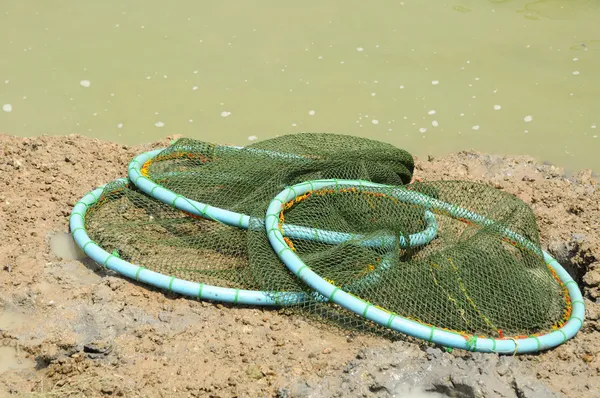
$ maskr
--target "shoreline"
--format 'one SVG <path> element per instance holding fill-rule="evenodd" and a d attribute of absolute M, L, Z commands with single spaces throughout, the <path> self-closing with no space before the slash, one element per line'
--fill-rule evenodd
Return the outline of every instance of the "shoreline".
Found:
<path fill-rule="evenodd" d="M 561 170 L 563 175 L 568 177 L 572 177 L 583 171 L 590 170 L 593 178 L 600 182 L 600 168 L 596 170 L 590 167 L 577 168 L 573 168 L 542 158 L 538 158 L 532 155 L 511 153 L 499 153 L 471 148 L 467 148 L 452 152 L 448 152 L 442 155 L 436 155 L 424 154 L 420 156 L 413 154 L 409 149 L 399 146 L 413 155 L 415 159 L 425 160 L 430 157 L 433 158 L 443 158 L 462 153 L 468 153 L 484 155 L 484 154 L 497 157 L 509 159 L 525 159 L 533 161 L 536 165 L 545 166 L 552 166 Z M 67 137 L 78 137 L 91 140 L 97 140 L 101 142 L 110 143 L 121 146 L 135 148 L 140 148 L 160 142 L 167 146 L 170 140 L 184 137 L 188 138 L 197 139 L 199 138 L 189 137 L 182 134 L 168 134 L 161 139 L 153 141 L 142 142 L 134 144 L 125 144 L 115 141 L 95 137 L 91 137 L 77 133 L 67 134 L 50 134 L 46 133 L 37 135 L 27 136 L 16 135 L 0 132 L 0 136 L 11 137 L 18 139 L 32 139 L 44 137 L 54 138 Z M 238 143 L 234 144 L 226 142 L 218 142 L 219 144 L 228 145 L 243 145 L 243 143 Z M 291 132 L 285 134 L 301 134 L 305 131 Z M 255 141 L 248 141 L 248 145 Z"/>
<path fill-rule="evenodd" d="M 137 284 L 106 271 L 87 260 L 60 259 L 51 252 L 48 243 L 53 234 L 67 232 L 71 207 L 87 192 L 114 179 L 127 176 L 127 163 L 140 152 L 167 146 L 174 135 L 155 142 L 130 146 L 77 135 L 24 138 L 0 134 L 0 226 L 0 297 L 0 346 L 10 347 L 15 364 L 21 360 L 22 368 L 0 373 L 0 395 L 18 392 L 40 392 L 42 385 L 68 389 L 93 397 L 105 394 L 129 396 L 316 396 L 335 396 L 341 394 L 388 396 L 403 389 L 469 394 L 501 392 L 507 396 L 546 396 L 593 397 L 600 387 L 600 178 L 589 169 L 571 173 L 526 156 L 495 155 L 466 150 L 440 157 L 415 158 L 415 176 L 427 180 L 463 179 L 482 182 L 516 195 L 532 208 L 538 221 L 542 245 L 567 268 L 580 285 L 585 298 L 586 318 L 582 330 L 571 340 L 553 350 L 534 355 L 507 357 L 456 351 L 449 353 L 422 344 L 351 333 L 273 310 L 199 302 Z M 480 378 L 487 386 L 476 383 Z"/>

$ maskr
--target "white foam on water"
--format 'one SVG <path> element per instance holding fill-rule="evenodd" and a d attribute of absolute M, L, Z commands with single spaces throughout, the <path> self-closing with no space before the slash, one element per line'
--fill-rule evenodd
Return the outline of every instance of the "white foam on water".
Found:
<path fill-rule="evenodd" d="M 372 124 L 376 125 L 380 123 L 379 122 L 377 119 L 373 119 L 372 122 Z"/>
<path fill-rule="evenodd" d="M 81 86 L 85 88 L 89 88 L 91 85 L 91 84 L 90 80 L 81 80 L 80 83 Z"/>
<path fill-rule="evenodd" d="M 500 110 L 501 108 L 501 106 L 499 105 L 494 105 L 493 108 L 495 110 Z"/>
<path fill-rule="evenodd" d="M 313 116 L 317 113 L 316 112 L 315 110 L 311 110 L 307 113 L 311 116 Z"/>
<path fill-rule="evenodd" d="M 192 89 L 194 91 L 198 90 L 200 88 L 197 86 L 193 86 Z"/>
<path fill-rule="evenodd" d="M 231 112 L 227 111 L 223 111 L 222 113 L 221 111 L 221 116 L 223 117 L 227 117 L 231 115 Z"/>
<path fill-rule="evenodd" d="M 578 75 L 581 73 L 578 71 L 573 71 L 572 75 L 573 74 L 574 75 Z"/>
<path fill-rule="evenodd" d="M 528 115 L 524 117 L 524 121 L 527 123 L 531 122 L 533 119 L 532 115 Z"/>
<path fill-rule="evenodd" d="M 358 47 L 355 49 L 359 52 L 365 51 L 364 50 L 364 48 L 360 47 Z"/>
<path fill-rule="evenodd" d="M 376 93 L 374 92 L 370 94 L 372 95 L 370 96 L 376 96 Z"/>
<path fill-rule="evenodd" d="M 474 125 L 472 128 L 472 130 L 476 131 L 480 129 L 480 126 L 478 125 Z"/>
<path fill-rule="evenodd" d="M 426 129 L 428 128 L 422 127 L 420 129 L 419 127 L 419 132 L 424 133 L 428 130 Z"/>
<path fill-rule="evenodd" d="M 432 83 L 432 85 L 438 85 L 439 83 L 439 81 L 437 80 L 433 80 Z"/>
<path fill-rule="evenodd" d="M 248 139 L 249 141 L 253 141 L 257 139 L 257 136 L 253 135 L 251 136 L 249 136 Z"/>
<path fill-rule="evenodd" d="M 432 122 L 432 126 L 437 127 L 439 126 L 439 122 L 437 120 L 433 120 Z"/>
<path fill-rule="evenodd" d="M 13 108 L 11 104 L 5 104 L 2 106 L 2 110 L 7 113 L 8 113 L 12 112 Z"/>
<path fill-rule="evenodd" d="M 123 129 L 123 123 L 118 123 L 117 126 L 117 128 L 121 129 L 122 127 Z"/>
<path fill-rule="evenodd" d="M 159 121 L 154 124 L 157 127 L 164 127 L 165 125 L 165 123 L 161 121 Z"/>
<path fill-rule="evenodd" d="M 436 114 L 436 110 L 432 110 L 428 111 L 429 116 L 430 115 L 432 115 Z"/>

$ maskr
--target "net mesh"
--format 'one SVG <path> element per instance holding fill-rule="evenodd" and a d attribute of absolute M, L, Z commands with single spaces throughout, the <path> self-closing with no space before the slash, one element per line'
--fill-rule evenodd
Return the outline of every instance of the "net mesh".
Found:
<path fill-rule="evenodd" d="M 286 236 L 286 242 L 311 269 L 338 287 L 390 312 L 427 324 L 469 335 L 498 337 L 540 334 L 561 326 L 568 319 L 569 299 L 562 284 L 538 254 L 504 239 L 499 227 L 507 227 L 540 247 L 535 216 L 527 205 L 515 197 L 485 185 L 468 182 L 446 181 L 410 184 L 414 165 L 411 154 L 387 144 L 362 138 L 330 134 L 297 134 L 267 140 L 239 149 L 186 139 L 179 140 L 142 167 L 142 173 L 155 182 L 187 198 L 251 216 L 248 230 L 191 215 L 162 203 L 123 182 L 109 184 L 96 204 L 89 209 L 85 226 L 91 238 L 107 251 L 116 251 L 122 259 L 161 273 L 182 279 L 225 287 L 276 292 L 306 292 L 312 298 L 294 306 L 298 310 L 352 328 L 362 327 L 368 322 L 315 294 L 283 265 L 269 243 L 264 224 L 266 209 L 273 198 L 284 188 L 307 180 L 326 179 L 361 179 L 415 191 L 469 210 L 497 222 L 494 226 L 484 227 L 437 212 L 437 238 L 420 248 L 403 246 L 400 240 L 425 229 L 424 208 L 395 199 L 392 188 L 365 188 L 341 185 L 311 192 L 284 206 L 280 217 L 281 225 L 289 228 L 304 227 L 353 234 L 354 238 L 338 244 L 321 243 L 316 240 Z M 280 293 L 277 297 L 283 305 L 292 303 L 292 294 Z M 386 239 L 387 245 L 371 245 L 372 239 Z"/>
<path fill-rule="evenodd" d="M 318 219 L 323 229 L 353 233 L 364 237 L 335 245 L 324 245 L 315 241 L 287 238 L 288 244 L 311 269 L 331 283 L 378 307 L 425 324 L 461 333 L 497 337 L 529 335 L 561 326 L 569 316 L 565 288 L 539 255 L 505 238 L 501 228 L 506 227 L 539 246 L 536 224 L 531 210 L 517 198 L 485 185 L 467 182 L 446 181 L 411 185 L 405 189 L 430 194 L 441 200 L 469 210 L 496 222 L 493 226 L 482 226 L 435 211 L 438 224 L 438 238 L 421 247 L 406 248 L 399 244 L 399 237 L 412 233 L 409 229 L 423 220 L 422 208 L 394 200 L 391 188 L 381 189 L 337 186 L 312 192 L 301 200 L 289 202 L 280 215 L 281 225 L 289 224 L 301 226 L 311 225 Z M 363 242 L 394 236 L 396 243 L 385 247 L 371 247 Z M 252 231 L 261 242 L 260 251 L 267 250 L 264 234 Z M 273 273 L 279 267 L 273 262 Z"/>

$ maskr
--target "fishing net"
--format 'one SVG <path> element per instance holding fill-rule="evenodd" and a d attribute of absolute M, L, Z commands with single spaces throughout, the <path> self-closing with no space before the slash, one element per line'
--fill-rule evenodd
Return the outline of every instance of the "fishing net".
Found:
<path fill-rule="evenodd" d="M 571 306 L 567 289 L 541 255 L 535 218 L 529 207 L 517 198 L 487 186 L 468 182 L 411 183 L 414 164 L 411 154 L 384 143 L 357 137 L 329 134 L 301 134 L 278 137 L 238 149 L 184 138 L 141 164 L 138 178 L 158 185 L 144 193 L 131 182 L 119 181 L 107 185 L 85 216 L 85 228 L 91 239 L 106 251 L 130 263 L 178 279 L 224 287 L 265 292 L 279 305 L 291 306 L 305 314 L 318 314 L 344 327 L 357 328 L 368 322 L 362 317 L 331 302 L 331 298 L 314 291 L 284 265 L 270 243 L 264 219 L 270 203 L 285 188 L 307 181 L 332 179 L 374 182 L 386 186 L 365 186 L 341 183 L 303 193 L 281 204 L 277 228 L 282 231 L 286 246 L 315 272 L 341 290 L 396 315 L 464 335 L 476 335 L 497 338 L 537 335 L 559 328 L 569 319 Z M 417 193 L 477 214 L 495 222 L 482 225 L 438 208 L 427 208 L 398 197 L 398 190 Z M 206 211 L 207 205 L 239 214 L 239 226 Z M 149 196 L 162 190 L 175 194 L 173 203 Z M 180 198 L 194 204 L 194 213 L 178 209 L 175 202 Z M 506 228 L 530 242 L 527 246 L 507 238 Z"/>
<path fill-rule="evenodd" d="M 254 144 L 244 148 L 221 146 L 189 139 L 181 139 L 145 164 L 142 172 L 152 180 L 184 197 L 217 207 L 246 214 L 269 201 L 286 186 L 309 180 L 333 178 L 360 179 L 391 185 L 404 185 L 411 181 L 414 165 L 413 157 L 407 152 L 385 143 L 358 137 L 330 134 L 301 134 L 283 136 Z"/>
<path fill-rule="evenodd" d="M 372 306 L 384 309 L 389 313 L 461 334 L 501 338 L 533 335 L 562 327 L 572 314 L 570 300 L 565 286 L 544 260 L 541 253 L 535 219 L 529 207 L 515 197 L 483 184 L 457 181 L 443 181 L 411 185 L 403 188 L 400 196 L 396 187 L 365 187 L 337 184 L 321 189 L 311 190 L 283 204 L 277 217 L 279 230 L 287 224 L 299 226 L 319 224 L 322 229 L 349 232 L 362 237 L 334 245 L 284 236 L 285 244 L 314 272 L 336 287 L 359 298 Z M 423 246 L 407 247 L 399 244 L 399 237 L 407 234 L 407 229 L 422 219 L 423 207 L 402 201 L 411 192 L 424 194 L 438 203 L 447 203 L 476 215 L 479 220 L 495 220 L 487 226 L 453 215 L 441 208 L 432 207 L 438 226 L 436 239 Z M 284 277 L 276 255 L 262 265 L 265 277 L 277 284 Z M 252 230 L 252 251 L 264 253 L 262 259 L 274 251 L 264 233 Z M 378 246 L 365 243 L 386 239 L 387 244 Z M 513 240 L 507 237 L 506 231 L 525 239 Z M 397 241 L 391 245 L 390 237 Z"/>

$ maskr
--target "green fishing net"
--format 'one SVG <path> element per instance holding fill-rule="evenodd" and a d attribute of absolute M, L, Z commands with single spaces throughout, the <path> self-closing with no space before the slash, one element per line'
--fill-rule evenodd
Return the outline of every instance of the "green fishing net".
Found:
<path fill-rule="evenodd" d="M 140 191 L 130 183 L 120 182 L 109 184 L 98 201 L 87 211 L 86 228 L 91 238 L 107 251 L 115 251 L 122 259 L 160 273 L 186 280 L 219 286 L 277 293 L 277 300 L 283 305 L 292 305 L 300 312 L 334 320 L 341 326 L 355 328 L 367 322 L 334 304 L 310 289 L 283 265 L 269 243 L 264 224 L 265 212 L 272 199 L 286 187 L 308 180 L 329 179 L 365 180 L 417 192 L 469 210 L 497 222 L 492 226 L 482 226 L 439 212 L 435 213 L 438 227 L 436 238 L 424 245 L 414 247 L 401 243 L 427 227 L 424 208 L 403 202 L 394 197 L 392 188 L 371 188 L 341 185 L 312 192 L 282 207 L 281 225 L 351 234 L 354 238 L 333 244 L 314 239 L 297 237 L 286 238 L 288 244 L 310 268 L 340 288 L 381 308 L 422 323 L 468 335 L 499 337 L 540 334 L 561 326 L 568 317 L 569 302 L 564 287 L 539 254 L 503 238 L 501 228 L 508 228 L 540 247 L 535 218 L 530 208 L 517 198 L 486 185 L 469 182 L 449 181 L 410 184 L 414 167 L 413 158 L 408 152 L 377 141 L 335 134 L 295 134 L 262 141 L 243 148 L 226 147 L 189 139 L 181 139 L 142 166 L 142 173 L 158 184 L 186 198 L 250 216 L 250 225 L 244 229 L 189 214 L 163 203 Z M 299 291 L 309 297 L 301 302 L 293 301 Z M 373 246 L 374 241 L 387 243 Z"/>

